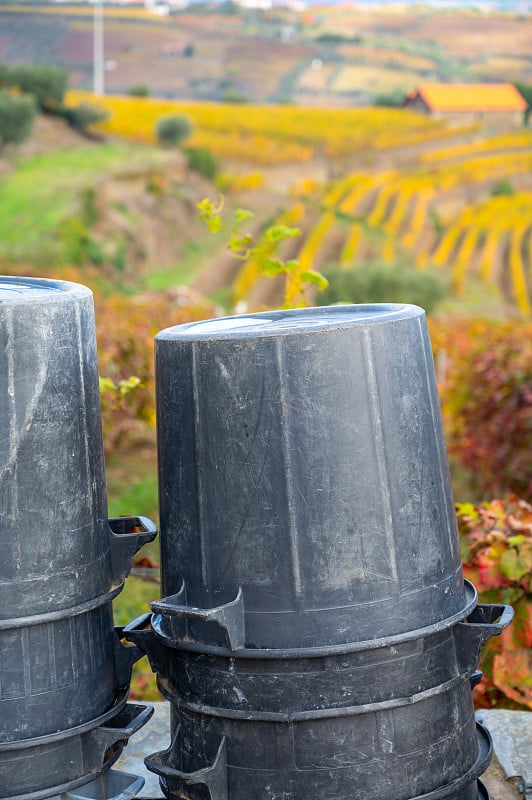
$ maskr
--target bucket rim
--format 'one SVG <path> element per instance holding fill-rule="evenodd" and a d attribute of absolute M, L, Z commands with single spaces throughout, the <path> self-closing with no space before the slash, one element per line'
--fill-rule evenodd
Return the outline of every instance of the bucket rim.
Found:
<path fill-rule="evenodd" d="M 129 686 L 119 688 L 114 702 L 111 707 L 107 711 L 95 718 L 75 727 L 38 737 L 26 739 L 21 739 L 10 742 L 0 744 L 0 754 L 11 751 L 29 749 L 43 746 L 67 739 L 82 735 L 99 727 L 106 722 L 114 718 L 124 708 L 127 703 L 129 692 Z M 10 797 L 5 800 L 11 800 Z"/>
<path fill-rule="evenodd" d="M 13 618 L 0 619 L 0 631 L 24 628 L 43 624 L 47 624 L 87 613 L 112 601 L 122 590 L 124 586 L 124 580 L 117 586 L 103 594 L 75 606 L 55 610 L 50 612 Z"/>
<path fill-rule="evenodd" d="M 0 307 L 9 307 L 32 304 L 38 300 L 39 304 L 58 302 L 71 302 L 76 299 L 87 298 L 92 298 L 92 292 L 87 286 L 75 282 L 30 276 L 10 276 L 0 275 Z"/>
<path fill-rule="evenodd" d="M 468 580 L 464 578 L 464 587 L 465 601 L 463 607 L 453 615 L 428 626 L 384 637 L 356 642 L 314 647 L 279 649 L 244 648 L 233 650 L 229 648 L 187 641 L 181 642 L 171 640 L 161 629 L 160 622 L 162 614 L 152 614 L 151 626 L 156 637 L 166 645 L 175 649 L 224 657 L 244 659 L 277 659 L 316 658 L 379 649 L 397 645 L 436 634 L 453 626 L 470 615 L 478 603 L 478 594 L 474 585 Z"/>
<path fill-rule="evenodd" d="M 476 723 L 477 741 L 479 746 L 479 750 L 476 761 L 472 766 L 464 775 L 445 786 L 428 793 L 413 798 L 410 800 L 444 800 L 455 793 L 463 789 L 470 783 L 478 779 L 488 766 L 493 754 L 493 741 L 488 729 L 478 722 Z M 479 791 L 478 796 L 479 800 L 488 800 L 489 796 L 483 783 L 478 781 L 478 787 Z M 482 789 L 484 790 L 484 795 L 480 794 Z"/>
<path fill-rule="evenodd" d="M 367 304 L 343 304 L 271 311 L 218 317 L 169 327 L 158 332 L 155 337 L 156 342 L 166 341 L 175 342 L 196 342 L 214 340 L 241 340 L 247 338 L 262 338 L 292 335 L 303 335 L 307 333 L 345 330 L 425 317 L 425 311 L 420 306 L 404 303 L 369 303 Z"/>

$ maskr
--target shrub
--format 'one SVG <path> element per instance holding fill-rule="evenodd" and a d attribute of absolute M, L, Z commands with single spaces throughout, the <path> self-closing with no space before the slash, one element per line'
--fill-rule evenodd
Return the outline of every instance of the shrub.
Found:
<path fill-rule="evenodd" d="M 258 171 L 254 171 L 246 173 L 222 173 L 217 176 L 216 185 L 220 192 L 227 194 L 238 194 L 245 191 L 253 191 L 262 188 L 264 184 L 264 176 L 262 172 Z"/>
<path fill-rule="evenodd" d="M 0 88 L 6 88 L 10 86 L 11 78 L 11 72 L 8 66 L 4 63 L 0 62 Z"/>
<path fill-rule="evenodd" d="M 73 129 L 80 131 L 81 133 L 88 134 L 92 126 L 107 119 L 110 115 L 108 111 L 87 103 L 83 103 L 73 107 L 64 107 L 59 110 L 59 115 L 63 117 Z"/>
<path fill-rule="evenodd" d="M 428 215 L 434 231 L 435 235 L 439 237 L 443 234 L 445 227 L 440 215 L 436 209 L 430 208 L 428 211 Z"/>
<path fill-rule="evenodd" d="M 483 679 L 475 691 L 476 704 L 485 707 L 506 705 L 511 707 L 515 704 L 532 709 L 532 506 L 515 496 L 505 501 L 495 500 L 477 507 L 470 504 L 459 504 L 457 508 L 465 575 L 476 584 L 482 602 L 511 604 L 515 613 L 514 621 L 501 635 L 490 640 L 485 648 L 482 661 Z"/>
<path fill-rule="evenodd" d="M 235 87 L 230 87 L 223 91 L 221 98 L 220 97 L 221 101 L 227 103 L 236 103 L 241 104 L 250 103 L 250 98 Z"/>
<path fill-rule="evenodd" d="M 128 93 L 130 96 L 141 97 L 148 97 L 150 94 L 150 90 L 148 84 L 135 84 L 129 88 Z"/>
<path fill-rule="evenodd" d="M 62 251 L 62 256 L 66 262 L 82 267 L 89 258 L 88 254 L 91 241 L 90 231 L 84 221 L 76 216 L 64 218 L 57 228 L 56 235 L 57 239 Z"/>
<path fill-rule="evenodd" d="M 514 81 L 514 85 L 526 102 L 528 106 L 524 113 L 524 124 L 528 125 L 529 120 L 532 106 L 532 84 L 518 81 Z"/>
<path fill-rule="evenodd" d="M 160 119 L 156 124 L 156 136 L 159 143 L 165 146 L 177 146 L 183 141 L 191 135 L 193 128 L 189 118 L 183 115 L 175 114 Z"/>
<path fill-rule="evenodd" d="M 36 113 L 36 107 L 35 102 L 32 97 L 18 96 L 12 96 L 5 88 L 0 91 L 0 153 L 7 144 L 18 144 L 25 140 L 31 132 Z"/>
<path fill-rule="evenodd" d="M 116 453 L 117 448 L 128 446 L 136 440 L 152 436 L 155 421 L 153 347 L 153 337 L 158 330 L 167 326 L 212 317 L 216 312 L 213 304 L 198 295 L 183 303 L 172 290 L 164 293 L 138 295 L 134 298 L 121 295 L 108 297 L 95 293 L 100 374 L 104 377 L 101 398 L 105 448 L 107 454 Z"/>
<path fill-rule="evenodd" d="M 509 179 L 505 178 L 497 182 L 491 191 L 491 196 L 510 196 L 514 195 L 515 191 L 513 185 Z"/>
<path fill-rule="evenodd" d="M 396 89 L 387 93 L 381 93 L 376 95 L 374 99 L 374 105 L 381 107 L 402 107 L 405 99 L 405 92 Z"/>
<path fill-rule="evenodd" d="M 217 177 L 219 170 L 219 165 L 218 161 L 212 152 L 208 148 L 200 147 L 186 147 L 185 151 L 187 158 L 187 164 L 188 168 L 213 181 Z"/>
<path fill-rule="evenodd" d="M 65 69 L 51 65 L 28 65 L 20 65 L 11 70 L 10 83 L 24 93 L 33 95 L 37 104 L 42 111 L 54 111 L 62 106 L 68 82 L 68 74 Z"/>
<path fill-rule="evenodd" d="M 376 264 L 358 266 L 350 270 L 335 268 L 325 271 L 330 285 L 316 298 L 319 305 L 328 305 L 340 302 L 359 303 L 386 302 L 411 303 L 421 306 L 429 313 L 433 311 L 437 305 L 448 293 L 447 287 L 435 276 L 425 272 L 421 272 L 401 266 L 393 266 Z"/>
<path fill-rule="evenodd" d="M 470 471 L 472 487 L 479 497 L 502 496 L 511 490 L 528 500 L 532 497 L 532 349 L 532 323 L 482 321 L 456 322 L 451 326 L 431 325 L 431 337 L 439 362 L 445 365 L 445 370 L 439 369 L 440 387 L 446 433 L 450 453 L 456 456 L 461 465 Z"/>

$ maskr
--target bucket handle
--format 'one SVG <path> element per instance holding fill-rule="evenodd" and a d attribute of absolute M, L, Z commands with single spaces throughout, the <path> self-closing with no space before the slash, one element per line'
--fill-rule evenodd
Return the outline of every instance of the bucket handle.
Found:
<path fill-rule="evenodd" d="M 114 585 L 119 585 L 128 576 L 131 569 L 133 557 L 142 546 L 152 541 L 157 533 L 156 524 L 150 519 L 143 516 L 125 516 L 108 519 L 110 531 L 111 566 Z M 140 529 L 133 532 L 133 529 Z"/>
<path fill-rule="evenodd" d="M 470 682 L 470 687 L 472 691 L 481 681 L 483 677 L 483 673 L 479 670 L 475 670 L 470 676 L 469 680 Z"/>
<path fill-rule="evenodd" d="M 158 623 L 162 635 L 167 639 L 169 644 L 181 642 L 185 637 L 185 633 L 178 630 L 174 623 L 177 617 L 189 621 L 212 622 L 217 624 L 225 633 L 231 651 L 242 650 L 245 646 L 245 627 L 244 604 L 242 589 L 240 586 L 234 601 L 211 608 L 200 608 L 182 604 L 185 597 L 185 586 L 184 582 L 178 594 L 166 597 L 151 603 L 151 607 L 154 614 L 154 623 Z"/>
<path fill-rule="evenodd" d="M 148 656 L 152 670 L 156 673 L 160 674 L 165 678 L 167 670 L 167 657 L 168 653 L 166 645 L 156 637 L 151 627 L 151 621 L 152 615 L 149 613 L 145 613 L 132 621 L 121 630 L 122 635 L 126 640 L 135 644 L 142 652 Z M 127 651 L 129 648 L 123 648 Z"/>
<path fill-rule="evenodd" d="M 499 604 L 478 604 L 470 615 L 456 626 L 456 643 L 455 648 L 458 656 L 460 669 L 466 671 L 475 670 L 479 664 L 482 647 L 490 637 L 498 635 L 510 624 L 514 616 L 514 612 L 511 606 Z"/>
<path fill-rule="evenodd" d="M 469 626 L 473 626 L 481 635 L 484 643 L 487 639 L 493 636 L 500 635 L 505 628 L 512 622 L 514 615 L 514 611 L 512 607 L 508 605 L 498 604 L 478 604 L 463 624 Z"/>
<path fill-rule="evenodd" d="M 174 752 L 180 728 L 178 726 L 171 745 L 169 749 L 152 754 L 144 759 L 145 766 L 150 771 L 160 776 L 164 781 L 165 785 L 164 790 L 168 800 L 179 800 L 183 795 L 183 791 L 190 798 L 190 787 L 201 785 L 207 788 L 209 795 L 209 800 L 228 800 L 227 771 L 226 744 L 225 736 L 221 740 L 215 758 L 212 764 L 192 772 L 184 772 L 171 767 L 168 762 Z"/>
<path fill-rule="evenodd" d="M 130 737 L 148 722 L 154 712 L 153 706 L 128 703 L 110 720 L 92 731 L 88 734 L 86 751 L 87 757 L 91 762 L 91 769 L 98 769 L 117 758 L 120 753 L 122 747 L 126 745 Z"/>
<path fill-rule="evenodd" d="M 131 675 L 133 666 L 138 660 L 144 656 L 146 651 L 139 645 L 135 642 L 135 646 L 128 646 L 123 644 L 122 640 L 132 641 L 126 635 L 124 626 L 115 626 L 114 655 L 116 677 L 118 687 L 123 688 L 129 687 L 131 680 Z"/>

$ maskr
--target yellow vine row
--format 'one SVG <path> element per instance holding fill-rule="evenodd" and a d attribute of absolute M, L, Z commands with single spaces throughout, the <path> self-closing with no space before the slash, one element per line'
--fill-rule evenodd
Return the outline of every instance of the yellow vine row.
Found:
<path fill-rule="evenodd" d="M 510 236 L 509 250 L 508 257 L 513 291 L 515 300 L 518 307 L 525 316 L 530 316 L 532 311 L 527 285 L 525 271 L 521 253 L 521 241 L 523 236 L 526 231 L 526 226 L 521 225 L 513 229 Z"/>
<path fill-rule="evenodd" d="M 471 226 L 466 232 L 458 249 L 455 259 L 453 269 L 453 287 L 456 295 L 463 296 L 465 289 L 465 276 L 478 240 L 479 234 L 479 230 Z"/>
<path fill-rule="evenodd" d="M 355 222 L 350 229 L 348 236 L 346 238 L 340 257 L 340 263 L 343 268 L 348 268 L 352 266 L 355 261 L 362 240 L 363 232 L 363 225 L 359 222 Z"/>
<path fill-rule="evenodd" d="M 449 228 L 444 234 L 431 259 L 434 264 L 441 267 L 447 263 L 454 248 L 463 229 L 461 225 L 456 225 Z"/>
<path fill-rule="evenodd" d="M 299 265 L 295 272 L 286 276 L 286 289 L 285 300 L 288 305 L 296 305 L 300 299 L 299 295 L 301 282 L 300 279 L 301 274 L 308 270 L 313 270 L 317 253 L 322 246 L 326 236 L 336 219 L 335 211 L 326 211 L 319 220 L 307 237 L 298 255 Z"/>

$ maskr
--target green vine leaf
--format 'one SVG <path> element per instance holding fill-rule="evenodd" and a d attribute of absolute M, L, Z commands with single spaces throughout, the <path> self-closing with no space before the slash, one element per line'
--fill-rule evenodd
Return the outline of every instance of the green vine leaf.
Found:
<path fill-rule="evenodd" d="M 237 223 L 241 223 L 245 221 L 249 220 L 255 217 L 255 214 L 249 210 L 238 208 L 235 212 L 235 218 Z"/>
<path fill-rule="evenodd" d="M 268 257 L 270 258 L 266 258 L 262 264 L 262 273 L 269 277 L 274 277 L 280 274 L 284 271 L 285 266 L 282 261 L 273 257 Z"/>
<path fill-rule="evenodd" d="M 268 242 L 277 243 L 289 238 L 296 238 L 301 235 L 301 231 L 298 229 L 283 225 L 274 225 L 265 231 L 265 237 Z"/>
<path fill-rule="evenodd" d="M 312 270 L 307 270 L 302 273 L 300 277 L 302 281 L 318 286 L 319 289 L 325 289 L 329 284 L 328 280 L 320 273 L 316 271 Z"/>

